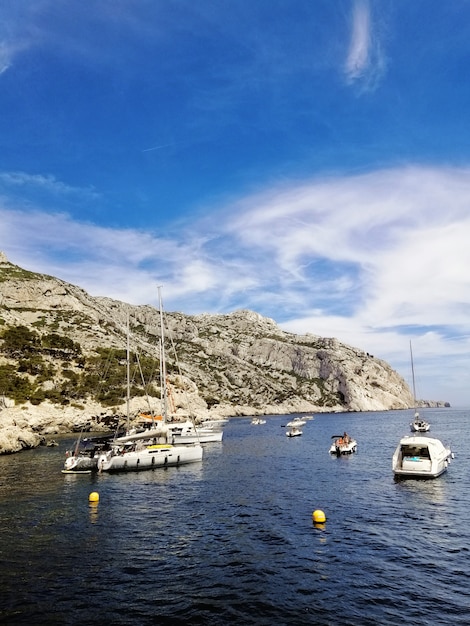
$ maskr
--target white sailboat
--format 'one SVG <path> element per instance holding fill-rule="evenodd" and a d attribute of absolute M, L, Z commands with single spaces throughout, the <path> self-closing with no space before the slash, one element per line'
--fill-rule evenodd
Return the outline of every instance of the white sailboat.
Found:
<path fill-rule="evenodd" d="M 172 445 L 171 440 L 171 434 L 168 427 L 168 393 L 166 377 L 165 346 L 163 309 L 161 293 L 162 288 L 158 287 L 161 330 L 161 378 L 162 420 L 154 423 L 151 427 L 140 432 L 131 433 L 114 439 L 109 450 L 100 454 L 97 461 L 98 471 L 102 472 L 125 471 L 134 471 L 179 465 L 201 461 L 203 454 L 203 449 L 200 442 L 184 445 Z"/>
<path fill-rule="evenodd" d="M 410 428 L 412 432 L 428 432 L 430 429 L 430 425 L 427 421 L 420 417 L 420 415 L 416 407 L 417 405 L 414 368 L 412 348 L 411 341 L 410 342 L 410 352 L 412 373 L 413 397 L 415 405 L 415 411 L 413 420 L 410 424 Z"/>

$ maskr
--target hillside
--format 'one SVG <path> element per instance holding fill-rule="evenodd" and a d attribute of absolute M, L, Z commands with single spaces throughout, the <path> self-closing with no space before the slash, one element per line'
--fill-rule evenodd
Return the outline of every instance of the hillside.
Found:
<path fill-rule="evenodd" d="M 130 341 L 135 372 L 139 367 L 145 376 L 135 375 L 132 387 L 133 410 L 145 409 L 147 393 L 153 403 L 158 402 L 159 384 L 154 374 L 158 369 L 159 312 L 152 306 L 135 306 L 107 298 L 93 297 L 81 288 L 50 276 L 27 271 L 11 263 L 0 252 L 0 393 L 5 408 L 0 413 L 0 425 L 12 427 L 12 414 L 40 435 L 88 427 L 107 421 L 106 416 L 123 412 L 126 393 L 125 377 L 127 317 L 130 321 Z M 407 384 L 387 363 L 369 354 L 331 338 L 324 338 L 312 334 L 298 335 L 282 331 L 274 321 L 251 311 L 241 310 L 223 315 L 191 315 L 175 312 L 165 314 L 166 333 L 176 349 L 177 361 L 169 349 L 169 375 L 176 412 L 192 412 L 196 417 L 326 411 L 374 411 L 412 407 L 413 399 Z M 99 419 L 90 423 L 92 415 Z"/>

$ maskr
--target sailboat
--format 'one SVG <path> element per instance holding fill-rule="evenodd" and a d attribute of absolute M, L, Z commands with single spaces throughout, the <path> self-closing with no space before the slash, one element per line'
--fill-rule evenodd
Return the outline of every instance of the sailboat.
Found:
<path fill-rule="evenodd" d="M 413 392 L 413 396 L 415 407 L 415 411 L 413 420 L 410 424 L 411 432 L 428 432 L 430 429 L 430 425 L 427 421 L 420 417 L 420 415 L 417 409 L 416 391 L 415 384 L 415 378 L 413 358 L 412 347 L 410 340 L 410 352 L 411 362 L 412 376 Z"/>
<path fill-rule="evenodd" d="M 98 472 L 134 471 L 179 465 L 202 461 L 203 449 L 200 442 L 186 445 L 174 445 L 168 441 L 172 437 L 167 424 L 168 418 L 168 395 L 166 370 L 164 324 L 161 288 L 158 288 L 159 300 L 161 334 L 160 341 L 162 419 L 153 423 L 150 428 L 139 432 L 130 432 L 113 440 L 108 451 L 104 451 L 98 456 L 97 463 Z"/>

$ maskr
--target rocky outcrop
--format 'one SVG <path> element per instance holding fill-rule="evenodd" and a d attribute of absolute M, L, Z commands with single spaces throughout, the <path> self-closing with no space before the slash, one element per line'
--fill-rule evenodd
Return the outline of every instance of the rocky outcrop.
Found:
<path fill-rule="evenodd" d="M 329 411 L 378 411 L 409 408 L 413 405 L 412 395 L 405 381 L 385 362 L 359 349 L 341 343 L 335 339 L 309 334 L 300 336 L 282 331 L 274 321 L 251 311 L 241 310 L 223 315 L 188 315 L 174 312 L 165 314 L 166 335 L 171 339 L 176 355 L 169 358 L 170 379 L 175 410 L 183 414 L 190 412 L 197 417 Z M 44 349 L 41 356 L 51 365 L 49 377 L 39 376 L 31 368 L 23 376 L 39 390 L 59 389 L 62 406 L 35 400 L 35 404 L 24 402 L 14 408 L 4 406 L 0 413 L 0 453 L 38 444 L 38 437 L 80 429 L 85 421 L 90 428 L 100 427 L 112 414 L 126 412 L 123 404 L 105 408 L 97 404 L 92 393 L 69 402 L 65 394 L 67 378 L 81 381 L 89 361 L 102 347 L 123 350 L 126 344 L 126 319 L 130 319 L 132 350 L 158 359 L 158 339 L 160 335 L 160 314 L 153 306 L 135 306 L 107 298 L 94 298 L 82 289 L 53 277 L 28 271 L 12 264 L 0 253 L 0 338 L 8 329 L 25 327 L 40 337 L 65 338 L 81 351 L 80 357 L 67 355 L 67 350 Z M 0 339 L 0 369 L 20 363 L 19 356 L 8 352 Z M 30 432 L 32 437 L 17 435 L 17 428 Z"/>

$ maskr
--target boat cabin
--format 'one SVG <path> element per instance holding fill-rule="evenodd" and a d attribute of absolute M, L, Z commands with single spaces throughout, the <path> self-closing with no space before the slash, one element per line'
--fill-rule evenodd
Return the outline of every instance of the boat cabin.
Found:
<path fill-rule="evenodd" d="M 401 458 L 401 468 L 404 470 L 410 470 L 431 471 L 431 460 L 429 448 L 427 446 L 407 444 L 401 444 L 399 459 Z"/>

